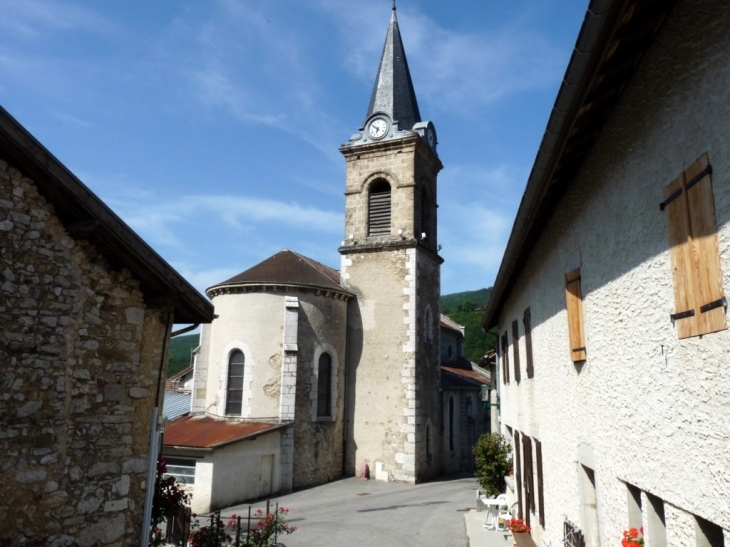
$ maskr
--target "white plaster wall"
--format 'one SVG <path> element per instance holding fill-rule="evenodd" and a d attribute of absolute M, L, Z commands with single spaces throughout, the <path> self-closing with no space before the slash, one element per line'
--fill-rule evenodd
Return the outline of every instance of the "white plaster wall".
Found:
<path fill-rule="evenodd" d="M 242 294 L 227 294 L 215 296 L 213 302 L 218 316 L 211 325 L 208 365 L 208 387 L 206 395 L 206 410 L 209 414 L 225 415 L 225 397 L 226 371 L 223 365 L 233 348 L 241 349 L 245 356 L 243 415 L 249 418 L 279 418 L 283 333 L 285 310 L 284 293 L 251 292 Z"/>
<path fill-rule="evenodd" d="M 195 473 L 195 482 L 192 489 L 191 509 L 193 513 L 202 514 L 259 497 L 260 456 L 274 455 L 272 495 L 280 490 L 281 482 L 280 460 L 281 430 L 276 430 L 251 439 L 228 445 L 212 451 L 207 451 L 165 448 L 165 455 L 169 457 L 187 458 L 196 460 Z"/>
<path fill-rule="evenodd" d="M 730 333 L 726 331 L 679 341 L 668 316 L 675 311 L 668 250 L 667 221 L 657 205 L 663 200 L 663 188 L 706 151 L 714 168 L 713 182 L 725 288 L 730 286 L 730 150 L 727 139 L 730 116 L 730 6 L 721 1 L 679 2 L 628 88 L 576 180 L 556 210 L 510 296 L 500 318 L 501 331 L 508 330 L 512 346 L 511 321 L 519 318 L 522 382 L 501 386 L 503 423 L 542 441 L 546 519 L 545 533 L 533 518 L 536 538 L 560 542 L 564 517 L 581 526 L 577 466 L 589 451 L 593 454 L 602 545 L 618 544 L 628 521 L 625 481 L 659 497 L 673 508 L 667 512 L 667 536 L 672 545 L 685 545 L 684 519 L 675 514 L 699 515 L 730 530 L 730 369 L 727 365 Z M 563 277 L 568 261 L 580 255 L 588 361 L 578 368 L 570 362 Z M 532 313 L 535 379 L 526 379 L 522 314 L 529 305 Z"/>

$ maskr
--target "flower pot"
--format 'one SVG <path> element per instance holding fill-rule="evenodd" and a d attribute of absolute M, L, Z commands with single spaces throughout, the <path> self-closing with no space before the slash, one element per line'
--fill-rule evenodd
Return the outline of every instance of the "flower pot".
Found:
<path fill-rule="evenodd" d="M 529 533 L 523 533 L 513 532 L 513 538 L 514 544 L 520 547 L 536 547 L 536 545 Z"/>

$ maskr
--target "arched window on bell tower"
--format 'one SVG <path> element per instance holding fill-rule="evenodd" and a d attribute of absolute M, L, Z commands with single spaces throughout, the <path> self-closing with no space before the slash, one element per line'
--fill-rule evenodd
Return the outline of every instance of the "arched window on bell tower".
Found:
<path fill-rule="evenodd" d="M 368 236 L 374 236 L 389 235 L 391 232 L 391 186 L 386 180 L 380 179 L 372 183 L 369 190 L 368 209 Z"/>

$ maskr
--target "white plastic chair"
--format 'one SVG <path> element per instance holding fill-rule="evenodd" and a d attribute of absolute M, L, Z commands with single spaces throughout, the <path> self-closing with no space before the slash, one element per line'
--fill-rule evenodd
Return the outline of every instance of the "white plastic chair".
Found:
<path fill-rule="evenodd" d="M 516 518 L 518 507 L 518 503 L 513 503 L 509 508 L 506 504 L 506 499 L 505 501 L 505 505 L 500 507 L 497 519 L 497 525 L 503 525 L 499 529 L 504 531 L 507 527 L 507 521 Z"/>

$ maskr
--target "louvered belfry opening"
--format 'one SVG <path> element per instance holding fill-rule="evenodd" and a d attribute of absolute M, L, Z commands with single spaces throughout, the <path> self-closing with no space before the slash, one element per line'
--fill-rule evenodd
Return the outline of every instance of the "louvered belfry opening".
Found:
<path fill-rule="evenodd" d="M 391 231 L 391 188 L 389 183 L 384 180 L 378 180 L 371 185 L 369 196 L 368 227 L 368 235 L 372 236 L 389 235 Z"/>

